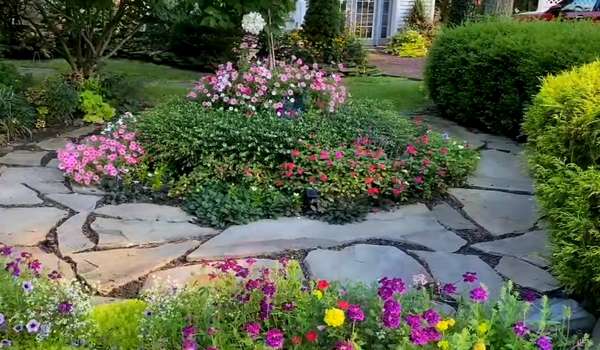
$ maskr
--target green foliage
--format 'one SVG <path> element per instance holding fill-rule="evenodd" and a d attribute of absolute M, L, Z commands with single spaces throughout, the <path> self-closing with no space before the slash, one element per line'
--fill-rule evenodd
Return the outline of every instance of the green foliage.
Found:
<path fill-rule="evenodd" d="M 123 74 L 101 73 L 101 92 L 107 103 L 116 108 L 120 114 L 127 112 L 135 113 L 141 110 L 145 103 L 146 102 L 141 89 L 143 88 L 141 79 Z M 155 101 L 147 101 L 150 102 L 155 103 Z"/>
<path fill-rule="evenodd" d="M 339 37 L 342 32 L 343 24 L 343 16 L 341 8 L 341 3 L 337 0 L 308 0 L 308 8 L 304 18 L 303 31 L 308 41 L 314 46 L 318 47 L 322 50 L 325 61 L 322 62 L 328 62 L 333 55 L 332 49 L 334 41 Z"/>
<path fill-rule="evenodd" d="M 116 112 L 114 108 L 107 103 L 103 101 L 102 96 L 90 90 L 85 90 L 80 94 L 81 102 L 81 108 L 84 113 L 83 120 L 90 123 L 102 123 L 108 121 L 114 117 Z"/>
<path fill-rule="evenodd" d="M 390 44 L 386 48 L 386 52 L 387 52 L 400 57 L 424 57 L 427 55 L 429 43 L 425 37 L 416 30 L 409 29 L 398 33 L 392 37 Z"/>
<path fill-rule="evenodd" d="M 541 21 L 525 22 L 498 19 L 476 23 L 468 23 L 457 28 L 443 30 L 430 49 L 426 72 L 426 82 L 430 95 L 443 116 L 469 126 L 481 127 L 492 132 L 514 136 L 519 133 L 524 107 L 529 104 L 533 95 L 539 91 L 540 78 L 550 73 L 555 73 L 576 65 L 593 61 L 600 53 L 600 32 L 595 24 L 586 22 L 560 21 L 549 22 Z"/>
<path fill-rule="evenodd" d="M 0 84 L 0 145 L 17 137 L 31 134 L 30 130 L 35 123 L 36 112 L 34 108 L 30 106 L 26 99 L 20 94 L 16 92 L 14 88 Z"/>
<path fill-rule="evenodd" d="M 599 300 L 600 294 L 600 171 L 598 167 L 600 159 L 600 60 L 551 77 L 546 78 L 538 95 L 533 99 L 533 103 L 527 112 L 523 127 L 529 138 L 528 148 L 533 171 L 536 179 L 536 193 L 551 225 L 553 253 L 552 267 L 559 280 L 571 291 L 594 300 Z"/>
<path fill-rule="evenodd" d="M 146 308 L 146 303 L 138 300 L 129 300 L 121 302 L 113 303 L 95 306 L 90 316 L 95 325 L 95 332 L 93 335 L 93 343 L 104 349 L 115 349 L 132 350 L 140 348 L 140 339 L 138 338 L 141 319 Z"/>
<path fill-rule="evenodd" d="M 340 63 L 354 65 L 358 65 L 365 64 L 367 59 L 367 52 L 364 48 L 360 40 L 350 33 L 345 32 L 335 37 L 335 39 L 329 42 L 311 42 L 303 30 L 296 30 L 282 33 L 276 41 L 277 48 L 276 53 L 280 60 L 287 60 L 293 56 L 297 57 L 308 63 Z"/>
<path fill-rule="evenodd" d="M 11 64 L 6 62 L 0 61 L 0 84 L 5 86 L 14 88 L 18 92 L 23 91 L 26 86 L 29 82 L 28 78 L 20 74 L 15 66 Z"/>
<path fill-rule="evenodd" d="M 27 95 L 28 99 L 33 106 L 37 108 L 44 107 L 47 111 L 45 114 L 45 121 L 49 124 L 69 123 L 74 119 L 80 103 L 77 88 L 73 83 L 60 74 L 46 79 L 38 86 L 32 88 L 27 91 Z"/>

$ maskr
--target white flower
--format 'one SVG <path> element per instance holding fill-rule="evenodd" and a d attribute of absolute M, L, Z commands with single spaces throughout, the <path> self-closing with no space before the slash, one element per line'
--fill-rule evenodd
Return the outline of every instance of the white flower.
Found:
<path fill-rule="evenodd" d="M 256 12 L 251 12 L 243 16 L 242 23 L 242 28 L 247 32 L 252 34 L 257 35 L 265 28 L 266 23 L 261 14 Z"/>

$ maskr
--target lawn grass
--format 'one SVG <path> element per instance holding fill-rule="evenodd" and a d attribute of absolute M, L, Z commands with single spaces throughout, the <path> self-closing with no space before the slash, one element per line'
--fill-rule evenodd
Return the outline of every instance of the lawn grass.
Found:
<path fill-rule="evenodd" d="M 390 103 L 400 112 L 405 113 L 416 112 L 423 109 L 428 106 L 430 102 L 426 95 L 423 82 L 401 78 L 387 77 L 349 77 L 344 79 L 353 98 L 367 98 L 385 101 Z"/>

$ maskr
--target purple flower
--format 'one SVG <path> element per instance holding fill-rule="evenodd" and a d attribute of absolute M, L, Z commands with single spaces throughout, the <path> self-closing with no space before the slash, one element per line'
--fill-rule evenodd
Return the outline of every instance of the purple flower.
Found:
<path fill-rule="evenodd" d="M 25 281 L 22 283 L 22 287 L 25 293 L 31 293 L 32 292 L 34 288 L 32 282 L 30 281 Z"/>
<path fill-rule="evenodd" d="M 0 341 L 0 348 L 7 348 L 12 346 L 12 342 L 8 339 L 4 339 Z"/>
<path fill-rule="evenodd" d="M 58 271 L 54 270 L 48 274 L 48 278 L 52 280 L 57 280 L 62 278 L 62 276 Z"/>
<path fill-rule="evenodd" d="M 197 329 L 192 325 L 188 325 L 184 327 L 182 331 L 182 335 L 184 339 L 187 339 L 195 337 L 197 333 Z"/>
<path fill-rule="evenodd" d="M 10 256 L 13 252 L 13 248 L 9 246 L 5 245 L 0 248 L 0 255 L 5 256 Z"/>
<path fill-rule="evenodd" d="M 260 333 L 261 329 L 261 325 L 259 323 L 253 322 L 255 323 L 250 323 L 246 324 L 245 329 L 246 333 L 252 338 L 254 339 L 258 337 Z"/>
<path fill-rule="evenodd" d="M 28 263 L 28 268 L 37 275 L 38 274 L 40 273 L 42 269 L 42 265 L 40 261 L 36 259 Z"/>
<path fill-rule="evenodd" d="M 477 303 L 482 303 L 487 301 L 488 299 L 488 293 L 486 289 L 480 286 L 471 290 L 470 295 L 471 300 Z"/>
<path fill-rule="evenodd" d="M 265 296 L 272 298 L 276 292 L 276 288 L 274 283 L 272 282 L 267 282 L 263 284 L 262 290 Z"/>
<path fill-rule="evenodd" d="M 261 320 L 265 320 L 269 318 L 272 312 L 273 308 L 273 304 L 268 301 L 266 297 L 261 300 L 260 307 L 260 316 Z"/>
<path fill-rule="evenodd" d="M 429 327 L 424 330 L 424 332 L 429 342 L 437 342 L 441 340 L 442 336 L 440 332 L 436 329 L 433 327 Z"/>
<path fill-rule="evenodd" d="M 248 268 L 242 267 L 236 272 L 236 276 L 244 279 L 248 277 L 250 272 Z"/>
<path fill-rule="evenodd" d="M 519 321 L 513 326 L 513 330 L 516 336 L 517 335 L 519 337 L 523 337 L 527 335 L 529 333 L 529 329 L 523 321 Z"/>
<path fill-rule="evenodd" d="M 217 333 L 217 329 L 213 327 L 209 327 L 207 331 L 207 334 L 210 336 L 212 336 L 216 334 Z"/>
<path fill-rule="evenodd" d="M 284 340 L 284 334 L 278 329 L 272 329 L 267 332 L 265 341 L 267 345 L 268 346 L 275 349 L 279 349 L 283 348 Z"/>
<path fill-rule="evenodd" d="M 148 309 L 144 311 L 144 316 L 148 318 L 153 316 L 153 314 L 152 310 Z"/>
<path fill-rule="evenodd" d="M 546 336 L 541 336 L 536 342 L 536 344 L 539 350 L 552 350 L 553 348 L 552 341 L 550 337 Z"/>
<path fill-rule="evenodd" d="M 24 328 L 23 324 L 18 324 L 14 326 L 13 329 L 16 333 L 19 333 L 23 331 L 24 329 Z"/>
<path fill-rule="evenodd" d="M 354 347 L 352 343 L 350 342 L 345 341 L 341 341 L 336 343 L 335 350 L 354 350 Z"/>
<path fill-rule="evenodd" d="M 406 321 L 408 325 L 412 328 L 420 328 L 421 326 L 421 317 L 418 315 L 409 315 L 407 316 L 406 317 Z"/>
<path fill-rule="evenodd" d="M 7 272 L 12 273 L 10 274 L 14 277 L 19 277 L 21 274 L 21 272 L 18 259 L 15 260 L 8 263 L 7 263 L 5 268 Z"/>
<path fill-rule="evenodd" d="M 216 347 L 210 346 L 205 349 L 206 350 L 220 350 Z"/>
<path fill-rule="evenodd" d="M 413 344 L 418 345 L 424 345 L 428 344 L 429 340 L 428 333 L 423 330 L 419 328 L 412 328 L 411 330 L 410 339 Z"/>
<path fill-rule="evenodd" d="M 430 324 L 428 325 L 434 326 L 438 324 L 441 320 L 441 317 L 438 312 L 432 309 L 429 309 L 423 313 L 423 318 Z"/>
<path fill-rule="evenodd" d="M 259 288 L 260 284 L 260 280 L 258 279 L 251 279 L 246 282 L 246 287 L 245 285 L 246 290 L 251 291 L 255 290 L 255 289 Z"/>
<path fill-rule="evenodd" d="M 382 316 L 382 322 L 385 327 L 389 329 L 395 329 L 399 328 L 401 319 L 399 315 L 395 315 L 390 313 L 384 312 Z"/>
<path fill-rule="evenodd" d="M 529 289 L 526 289 L 522 291 L 520 297 L 521 295 L 522 300 L 531 303 L 538 299 L 539 298 L 538 294 L 534 291 Z"/>
<path fill-rule="evenodd" d="M 73 311 L 73 304 L 67 302 L 63 302 L 58 305 L 58 312 L 64 315 L 71 314 Z"/>
<path fill-rule="evenodd" d="M 37 333 L 38 332 L 40 328 L 40 324 L 37 320 L 33 319 L 26 324 L 26 328 L 29 334 Z"/>
<path fill-rule="evenodd" d="M 402 313 L 402 308 L 401 304 L 396 301 L 392 299 L 388 300 L 384 303 L 384 312 L 392 314 L 398 316 Z"/>
<path fill-rule="evenodd" d="M 282 305 L 282 307 L 283 311 L 288 312 L 294 311 L 293 310 L 297 307 L 296 306 L 293 302 L 287 302 Z"/>
<path fill-rule="evenodd" d="M 195 340 L 191 339 L 185 339 L 182 345 L 182 350 L 198 350 L 198 346 Z"/>
<path fill-rule="evenodd" d="M 384 286 L 379 288 L 378 293 L 379 297 L 383 300 L 387 300 L 393 297 L 394 293 L 394 290 L 390 288 Z"/>
<path fill-rule="evenodd" d="M 463 281 L 469 283 L 473 283 L 477 281 L 478 280 L 477 275 L 475 272 L 465 272 L 462 277 L 463 277 Z"/>
<path fill-rule="evenodd" d="M 5 314 L 0 313 L 0 326 L 4 325 L 4 324 L 6 320 L 5 316 L 3 315 Z"/>
<path fill-rule="evenodd" d="M 241 294 L 237 295 L 237 299 L 240 303 L 245 304 L 249 302 L 251 298 L 251 295 L 247 293 L 239 293 Z"/>
<path fill-rule="evenodd" d="M 455 284 L 451 283 L 447 283 L 442 286 L 442 293 L 446 295 L 452 295 L 456 293 L 457 292 L 457 288 Z"/>
<path fill-rule="evenodd" d="M 347 315 L 350 320 L 360 322 L 364 321 L 365 317 L 365 315 L 363 311 L 360 306 L 361 305 L 353 304 L 348 307 L 347 311 Z"/>

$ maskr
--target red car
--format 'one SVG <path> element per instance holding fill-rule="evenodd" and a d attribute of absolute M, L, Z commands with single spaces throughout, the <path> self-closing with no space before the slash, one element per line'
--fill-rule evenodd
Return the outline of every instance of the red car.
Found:
<path fill-rule="evenodd" d="M 560 18 L 571 20 L 589 19 L 588 20 L 600 21 L 600 0 L 564 0 L 550 7 L 548 10 L 540 12 L 526 12 L 515 15 L 518 19 L 530 19 L 553 20 Z"/>

